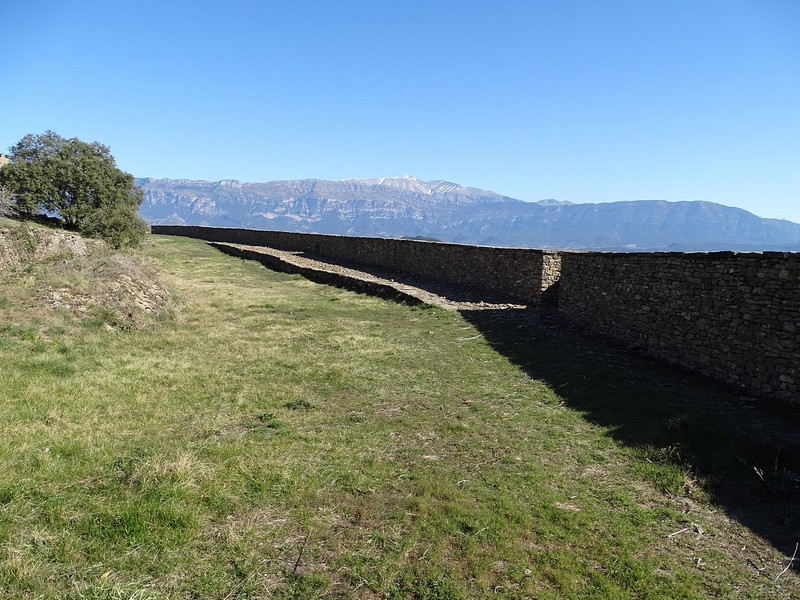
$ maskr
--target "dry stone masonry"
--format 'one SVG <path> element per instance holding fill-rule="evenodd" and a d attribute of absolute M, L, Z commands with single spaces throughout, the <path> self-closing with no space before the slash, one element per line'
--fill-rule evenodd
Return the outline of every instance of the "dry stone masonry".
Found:
<path fill-rule="evenodd" d="M 553 281 L 550 277 L 557 274 L 552 265 L 556 252 L 531 249 L 492 247 L 397 239 L 361 237 L 243 229 L 190 226 L 152 226 L 152 232 L 158 234 L 187 236 L 210 241 L 259 246 L 268 246 L 279 250 L 300 251 L 318 257 L 383 268 L 446 283 L 454 284 L 526 303 L 537 300 Z"/>
<path fill-rule="evenodd" d="M 324 258 L 384 268 L 485 292 L 494 299 L 553 306 L 570 321 L 648 354 L 684 366 L 740 388 L 748 394 L 800 404 L 800 253 L 614 253 L 558 251 L 476 246 L 407 240 L 188 226 L 153 226 L 153 233 L 186 236 L 212 241 L 261 246 L 303 252 Z"/>
<path fill-rule="evenodd" d="M 644 253 L 628 254 L 563 252 L 558 299 L 559 311 L 570 320 L 649 354 L 692 369 L 722 381 L 738 385 L 756 394 L 793 402 L 800 402 L 800 363 L 800 255 L 792 253 Z"/>

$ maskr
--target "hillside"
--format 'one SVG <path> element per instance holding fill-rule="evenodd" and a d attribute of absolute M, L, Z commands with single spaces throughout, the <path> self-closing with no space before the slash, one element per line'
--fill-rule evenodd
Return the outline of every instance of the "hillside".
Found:
<path fill-rule="evenodd" d="M 0 218 L 0 299 L 9 310 L 0 325 L 8 331 L 25 330 L 31 325 L 25 321 L 30 319 L 45 329 L 73 330 L 97 326 L 123 330 L 149 328 L 170 315 L 175 308 L 171 294 L 150 262 L 138 253 L 115 251 L 103 241 L 84 238 L 75 233 Z"/>
<path fill-rule="evenodd" d="M 743 210 L 708 202 L 670 202 L 658 200 L 596 204 L 574 204 L 556 201 L 525 202 L 492 192 L 443 181 L 425 181 L 410 177 L 330 181 L 314 179 L 260 183 L 138 179 L 146 194 L 140 213 L 150 224 L 189 224 L 384 237 L 421 237 L 461 243 L 542 248 L 636 250 L 800 250 L 800 224 L 774 219 L 763 219 Z"/>

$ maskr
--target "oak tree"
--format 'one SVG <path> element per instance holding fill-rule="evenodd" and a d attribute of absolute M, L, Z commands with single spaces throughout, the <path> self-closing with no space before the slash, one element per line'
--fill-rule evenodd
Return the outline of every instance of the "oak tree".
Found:
<path fill-rule="evenodd" d="M 76 138 L 66 139 L 51 130 L 39 135 L 28 134 L 10 149 L 12 162 L 0 169 L 0 183 L 13 191 L 17 212 L 24 217 L 44 213 L 59 217 L 65 226 L 93 236 L 103 238 L 116 247 L 139 244 L 148 228 L 136 212 L 143 199 L 143 191 L 134 185 L 134 176 L 118 169 L 109 148 L 97 142 L 87 143 Z"/>

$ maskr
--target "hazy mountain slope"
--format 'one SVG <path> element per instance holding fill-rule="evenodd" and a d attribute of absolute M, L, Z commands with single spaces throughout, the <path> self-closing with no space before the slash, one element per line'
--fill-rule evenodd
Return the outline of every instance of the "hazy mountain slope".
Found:
<path fill-rule="evenodd" d="M 800 250 L 800 225 L 775 219 L 762 219 L 746 211 L 708 202 L 668 202 L 659 200 L 597 204 L 576 204 L 547 200 L 537 203 L 524 202 L 492 192 L 444 181 L 424 181 L 410 176 L 403 177 L 333 181 L 312 179 L 255 183 L 141 179 L 136 182 L 145 189 L 145 199 L 140 212 L 152 224 L 191 224 L 388 237 L 426 237 L 455 242 L 530 247 L 620 249 L 777 249 Z"/>

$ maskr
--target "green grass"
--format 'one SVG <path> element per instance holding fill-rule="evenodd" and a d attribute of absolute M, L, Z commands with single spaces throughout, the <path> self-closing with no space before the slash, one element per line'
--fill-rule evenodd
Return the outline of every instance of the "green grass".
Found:
<path fill-rule="evenodd" d="M 299 598 L 322 597 L 401 598 L 625 598 L 788 597 L 798 589 L 793 572 L 774 579 L 787 563 L 777 551 L 717 509 L 687 466 L 662 448 L 620 443 L 612 431 L 569 406 L 549 379 L 537 379 L 496 348 L 459 314 L 426 307 L 415 308 L 316 284 L 221 254 L 194 240 L 156 237 L 147 252 L 159 262 L 183 307 L 175 319 L 146 330 L 110 331 L 89 321 L 55 326 L 51 317 L 16 312 L 14 289 L 0 289 L 0 598 Z M 556 350 L 558 342 L 543 337 L 537 343 Z"/>

